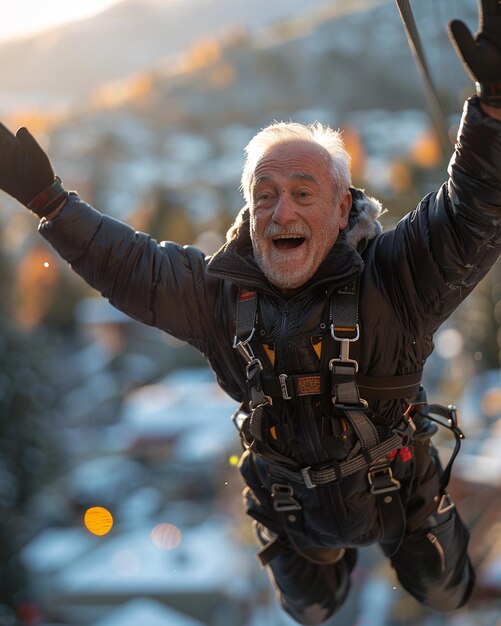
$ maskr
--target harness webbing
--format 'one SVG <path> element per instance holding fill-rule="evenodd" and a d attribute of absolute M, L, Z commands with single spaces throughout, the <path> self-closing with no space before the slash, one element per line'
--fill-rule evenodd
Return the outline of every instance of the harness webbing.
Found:
<path fill-rule="evenodd" d="M 355 406 L 360 404 L 360 399 L 373 400 L 407 399 L 413 397 L 419 392 L 422 374 L 422 370 L 408 374 L 382 377 L 370 376 L 359 373 L 356 361 L 349 359 L 349 345 L 358 339 L 358 281 L 352 281 L 337 290 L 330 303 L 330 314 L 332 349 L 325 346 L 321 351 L 328 355 L 325 369 L 329 368 L 331 373 L 287 375 L 283 374 L 270 378 L 261 377 L 260 390 L 265 396 L 289 399 L 307 395 L 324 395 L 329 389 L 339 404 Z M 248 374 L 250 363 L 258 363 L 249 343 L 253 339 L 258 317 L 258 294 L 252 291 L 241 289 L 238 296 L 234 346 L 248 362 Z M 330 354 L 336 341 L 341 343 L 341 356 Z"/>
<path fill-rule="evenodd" d="M 245 360 L 250 402 L 250 414 L 241 421 L 240 429 L 244 445 L 252 446 L 254 454 L 261 456 L 287 480 L 305 485 L 308 489 L 338 481 L 359 471 L 366 472 L 369 491 L 376 499 L 382 531 L 380 543 L 386 554 L 391 555 L 398 550 L 405 532 L 405 514 L 399 493 L 400 482 L 393 477 L 388 455 L 395 450 L 407 445 L 415 428 L 413 422 L 404 416 L 388 438 L 381 441 L 377 429 L 363 409 L 368 407 L 366 401 L 361 399 L 357 382 L 358 362 L 350 356 L 350 345 L 359 341 L 358 309 L 359 275 L 333 292 L 329 305 L 330 340 L 322 351 L 318 374 L 276 374 L 268 363 L 263 364 L 259 357 L 265 353 L 254 337 L 258 316 L 258 293 L 240 289 L 237 307 L 234 346 Z M 332 403 L 342 410 L 358 440 L 347 459 L 319 469 L 294 467 L 294 463 L 266 444 L 267 432 L 274 438 L 279 437 L 278 428 L 285 429 L 287 424 L 269 425 L 266 410 L 276 396 L 287 402 L 303 395 L 324 395 L 329 391 Z M 284 531 L 292 545 L 301 553 L 309 551 L 301 544 L 301 507 L 295 499 L 292 486 L 277 483 L 272 498 Z M 396 377 L 383 377 L 391 399 L 398 393 L 406 392 L 418 382 L 415 377 L 395 382 Z M 275 557 L 277 547 L 274 543 L 263 550 L 262 559 Z M 293 524 L 286 513 L 292 507 L 298 511 Z M 364 382 L 371 388 L 372 377 L 365 377 Z"/>
<path fill-rule="evenodd" d="M 274 467 L 285 477 L 299 484 L 305 484 L 311 488 L 321 485 L 326 485 L 332 482 L 337 482 L 361 470 L 366 470 L 373 464 L 375 464 L 391 452 L 402 447 L 402 437 L 395 433 L 394 435 L 375 446 L 370 449 L 366 449 L 363 453 L 358 454 L 350 460 L 335 463 L 331 466 L 321 469 L 314 469 L 310 467 L 295 470 L 288 467 L 282 462 L 278 460 L 280 456 L 276 452 L 272 455 L 261 455 L 268 463 Z"/>
<path fill-rule="evenodd" d="M 438 97 L 437 92 L 431 77 L 412 10 L 410 4 L 409 0 L 396 0 L 397 7 L 399 11 L 410 48 L 417 66 L 418 70 L 421 75 L 424 82 L 425 93 L 428 100 L 431 114 L 437 134 L 443 149 L 444 155 L 448 156 L 451 148 L 451 143 L 448 134 L 446 119 Z"/>

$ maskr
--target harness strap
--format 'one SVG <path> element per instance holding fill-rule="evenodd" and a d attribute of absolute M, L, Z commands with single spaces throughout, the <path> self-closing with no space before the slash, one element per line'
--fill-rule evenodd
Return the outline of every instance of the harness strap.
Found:
<path fill-rule="evenodd" d="M 287 375 L 281 373 L 278 377 L 270 378 L 262 378 L 262 384 L 264 393 L 272 397 L 281 397 L 286 400 L 309 395 L 323 395 L 329 388 L 329 377 L 323 374 Z"/>
<path fill-rule="evenodd" d="M 238 298 L 234 346 L 247 362 L 247 373 L 251 388 L 258 386 L 258 392 L 270 398 L 281 397 L 286 400 L 309 395 L 323 395 L 328 390 L 330 377 L 330 392 L 334 402 L 339 405 L 350 407 L 363 405 L 362 399 L 405 399 L 415 396 L 420 388 L 422 370 L 410 374 L 380 377 L 369 376 L 359 373 L 357 361 L 349 358 L 349 345 L 358 340 L 358 278 L 336 291 L 330 302 L 331 335 L 334 340 L 333 344 L 341 342 L 340 357 L 333 357 L 326 346 L 323 351 L 327 359 L 330 376 L 326 373 L 268 376 L 262 370 L 264 365 L 255 356 L 249 342 L 253 339 L 258 313 L 258 294 L 253 291 L 241 289 Z M 265 399 L 261 396 L 253 398 L 254 406 Z"/>
<path fill-rule="evenodd" d="M 406 513 L 402 502 L 402 498 L 398 495 L 397 496 L 388 493 L 376 495 L 376 500 L 382 531 L 382 537 L 379 543 L 383 551 L 387 557 L 392 557 L 399 549 L 402 543 L 405 533 L 406 525 Z"/>
<path fill-rule="evenodd" d="M 320 565 L 333 564 L 339 562 L 345 554 L 345 548 L 330 548 L 314 544 L 304 535 L 303 526 L 302 506 L 294 496 L 294 491 L 290 485 L 276 483 L 272 485 L 271 494 L 273 508 L 278 518 L 282 529 L 291 547 L 306 560 Z M 258 552 L 257 556 L 263 566 L 267 565 L 270 561 L 285 551 L 287 547 L 282 542 L 278 535 L 269 540 Z"/>
<path fill-rule="evenodd" d="M 335 333 L 341 341 L 345 337 L 353 340 L 356 329 L 358 318 L 358 303 L 359 281 L 359 274 L 357 277 L 335 291 L 336 297 L 331 297 L 330 308 L 330 317 L 334 327 Z"/>
<path fill-rule="evenodd" d="M 379 443 L 379 437 L 376 429 L 372 422 L 367 418 L 366 414 L 360 411 L 353 410 L 351 411 L 346 411 L 345 413 L 359 439 L 362 449 L 369 449 L 376 448 Z"/>
<path fill-rule="evenodd" d="M 355 377 L 358 365 L 354 362 L 343 362 L 338 359 L 332 359 L 329 364 L 331 372 L 331 397 L 334 405 L 344 407 L 350 407 L 368 405 L 365 401 L 361 399 L 359 390 Z"/>
<path fill-rule="evenodd" d="M 236 326 L 235 335 L 235 345 L 237 341 L 241 342 L 249 342 L 254 333 L 255 325 L 256 324 L 258 299 L 255 291 L 240 289 L 237 304 Z"/>
<path fill-rule="evenodd" d="M 451 430 L 455 439 L 455 446 L 450 458 L 443 472 L 441 480 L 441 488 L 444 492 L 450 480 L 451 471 L 454 461 L 460 450 L 461 444 L 461 440 L 465 438 L 460 426 L 456 407 L 453 405 L 443 406 L 435 404 L 431 404 L 422 407 L 419 413 L 434 422 Z M 436 415 L 443 420 L 437 419 Z"/>
<path fill-rule="evenodd" d="M 340 344 L 339 356 L 330 359 L 328 365 L 331 375 L 331 400 L 337 406 L 361 406 L 366 404 L 361 398 L 355 376 L 358 370 L 358 362 L 349 356 L 350 344 L 358 341 L 360 335 L 358 321 L 358 300 L 360 276 L 358 275 L 347 283 L 334 291 L 331 296 L 330 305 L 331 336 L 334 341 Z"/>
<path fill-rule="evenodd" d="M 402 438 L 398 435 L 394 435 L 363 454 L 357 454 L 353 459 L 340 462 L 321 469 L 313 469 L 311 466 L 295 470 L 284 465 L 277 457 L 282 456 L 275 452 L 263 454 L 254 449 L 255 453 L 264 459 L 285 477 L 294 482 L 304 485 L 309 488 L 313 488 L 318 485 L 324 485 L 342 480 L 345 477 L 364 469 L 370 468 L 373 463 L 376 467 L 378 462 L 385 458 L 391 451 L 402 447 Z"/>
<path fill-rule="evenodd" d="M 396 399 L 405 399 L 414 397 L 420 390 L 422 374 L 422 370 L 408 374 L 382 377 L 368 376 L 357 372 L 356 379 L 362 397 L 368 400 L 375 399 L 385 400 Z"/>
<path fill-rule="evenodd" d="M 284 552 L 285 549 L 280 540 L 279 535 L 276 535 L 257 552 L 256 555 L 260 562 L 262 566 L 266 566 L 269 562 Z"/>
<path fill-rule="evenodd" d="M 376 399 L 380 400 L 407 399 L 415 396 L 419 391 L 421 384 L 422 370 L 410 374 L 381 377 L 368 376 L 360 373 L 355 373 L 355 381 L 360 391 L 359 395 L 353 393 L 351 382 L 348 382 L 349 387 L 340 393 L 346 398 L 348 393 L 352 392 L 350 404 L 360 404 L 356 401 L 360 396 L 367 400 Z M 343 384 L 345 372 L 342 365 L 336 364 L 334 368 L 334 373 L 330 376 L 323 373 L 317 374 L 308 374 L 288 375 L 282 374 L 277 377 L 269 378 L 262 376 L 262 388 L 265 394 L 271 397 L 280 397 L 286 400 L 309 395 L 324 395 L 328 390 L 334 376 L 336 383 L 336 390 Z M 353 373 L 349 367 L 345 375 L 350 377 Z"/>
<path fill-rule="evenodd" d="M 358 381 L 370 388 L 373 377 L 357 378 L 358 362 L 349 356 L 350 344 L 359 341 L 358 310 L 359 275 L 333 293 L 330 300 L 331 346 L 322 356 L 322 365 L 320 374 L 291 375 L 283 374 L 276 375 L 256 357 L 250 344 L 256 328 L 258 309 L 257 292 L 240 290 L 238 302 L 234 346 L 245 360 L 250 399 L 250 416 L 242 425 L 242 434 L 257 456 L 261 456 L 282 475 L 291 482 L 302 483 L 309 489 L 328 484 L 360 471 L 366 471 L 370 492 L 376 499 L 382 532 L 380 544 L 387 555 L 392 555 L 398 550 L 406 529 L 405 511 L 399 494 L 400 482 L 393 478 L 391 467 L 387 459 L 390 452 L 407 444 L 410 432 L 414 427 L 411 419 L 402 418 L 406 423 L 395 426 L 392 436 L 381 442 L 376 428 L 366 414 L 356 408 L 367 407 L 367 402 L 360 397 Z M 333 404 L 343 410 L 359 440 L 346 460 L 317 470 L 307 467 L 297 470 L 290 467 L 291 461 L 266 445 L 265 432 L 268 428 L 265 406 L 273 403 L 273 396 L 288 400 L 303 396 L 324 394 L 329 388 Z M 334 562 L 344 554 L 341 550 L 326 551 L 316 546 L 311 546 L 304 535 L 301 506 L 293 496 L 293 486 L 275 484 L 271 494 L 273 505 L 286 535 L 293 548 L 306 559 L 319 563 Z M 384 377 L 391 399 L 398 393 L 402 398 L 415 395 L 414 388 L 419 389 L 420 374 L 395 381 L 395 377 Z M 259 557 L 263 565 L 279 554 L 282 547 L 280 541 L 272 541 L 260 551 Z M 339 343 L 339 356 L 332 356 L 333 347 Z M 374 397 L 381 398 L 381 388 Z M 259 451 L 263 443 L 265 451 Z M 326 373 L 326 362 L 330 375 Z"/>

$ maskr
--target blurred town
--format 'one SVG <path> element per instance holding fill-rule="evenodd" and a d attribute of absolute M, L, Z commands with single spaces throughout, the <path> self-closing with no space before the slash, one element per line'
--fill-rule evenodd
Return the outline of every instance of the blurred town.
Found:
<path fill-rule="evenodd" d="M 287 626 L 294 624 L 277 609 L 264 571 L 259 568 L 249 521 L 242 511 L 237 463 L 242 450 L 231 417 L 237 405 L 219 389 L 203 358 L 192 347 L 123 316 L 76 277 L 36 232 L 37 219 L 4 194 L 0 196 L 0 626 Z M 392 0 L 332 0 L 237 3 L 226 0 L 190 0 L 182 3 L 153 0 L 126 0 L 84 23 L 0 46 L 0 116 L 11 130 L 25 124 L 42 141 L 65 185 L 97 208 L 157 238 L 198 246 L 210 255 L 223 243 L 225 233 L 243 202 L 238 187 L 245 145 L 257 130 L 272 120 L 320 121 L 341 129 L 352 153 L 354 183 L 380 199 L 387 210 L 381 221 L 388 228 L 445 180 L 450 148 L 444 151 L 431 122 L 420 77 L 414 65 L 396 9 Z M 498 264 L 437 334 L 425 381 L 429 400 L 457 405 L 466 439 L 454 467 L 451 491 L 472 532 L 471 554 L 478 571 L 477 589 L 470 606 L 445 617 L 424 609 L 404 593 L 376 547 L 361 551 L 349 599 L 334 622 L 342 626 L 501 626 L 501 332 L 501 268 Z M 458 125 L 462 103 L 472 90 L 446 35 L 446 21 L 457 16 L 476 28 L 475 0 L 422 0 L 413 7 L 452 138 Z M 452 451 L 453 441 L 441 432 L 435 438 L 445 461 Z"/>

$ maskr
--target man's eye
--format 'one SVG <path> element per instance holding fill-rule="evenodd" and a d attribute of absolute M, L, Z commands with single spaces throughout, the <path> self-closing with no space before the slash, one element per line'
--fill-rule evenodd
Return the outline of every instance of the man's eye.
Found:
<path fill-rule="evenodd" d="M 262 192 L 258 194 L 257 194 L 254 200 L 258 203 L 263 203 L 268 201 L 272 198 L 272 194 L 269 192 Z"/>

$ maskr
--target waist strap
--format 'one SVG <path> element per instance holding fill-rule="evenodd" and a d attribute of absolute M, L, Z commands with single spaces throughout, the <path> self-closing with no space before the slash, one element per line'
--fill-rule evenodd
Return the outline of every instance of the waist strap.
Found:
<path fill-rule="evenodd" d="M 253 450 L 256 455 L 260 456 L 286 478 L 296 483 L 303 484 L 310 489 L 318 485 L 324 485 L 338 481 L 363 469 L 370 468 L 392 451 L 403 446 L 402 436 L 395 434 L 393 436 L 362 454 L 358 454 L 352 459 L 334 464 L 324 468 L 318 469 L 307 467 L 296 470 L 286 466 L 291 460 L 274 451 L 262 453 L 255 446 Z"/>
<path fill-rule="evenodd" d="M 361 398 L 368 400 L 385 400 L 406 399 L 414 397 L 420 390 L 422 371 L 409 374 L 383 377 L 368 376 L 357 372 L 355 378 Z M 281 374 L 276 377 L 270 378 L 262 376 L 261 380 L 264 393 L 271 397 L 281 397 L 286 400 L 309 395 L 322 395 L 330 390 L 330 376 L 322 374 L 291 375 Z"/>

